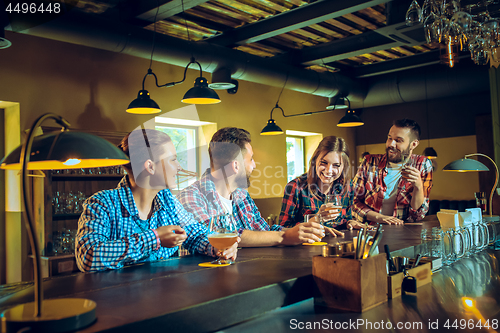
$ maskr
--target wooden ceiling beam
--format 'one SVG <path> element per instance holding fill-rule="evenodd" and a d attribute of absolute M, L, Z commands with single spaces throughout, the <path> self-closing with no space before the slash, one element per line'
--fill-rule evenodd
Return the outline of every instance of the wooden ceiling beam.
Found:
<path fill-rule="evenodd" d="M 162 20 L 173 16 L 183 12 L 183 11 L 193 8 L 210 0 L 142 0 L 138 1 L 133 11 L 128 15 L 138 19 L 147 21 L 154 22 L 155 16 L 158 10 L 157 20 Z M 158 3 L 158 1 L 160 5 L 158 9 Z"/>
<path fill-rule="evenodd" d="M 295 50 L 288 53 L 275 57 L 276 60 L 296 65 L 309 66 L 316 64 L 326 63 L 359 56 L 383 50 L 391 50 L 397 52 L 398 55 L 412 55 L 419 52 L 414 46 L 425 44 L 425 37 L 422 42 L 420 39 L 413 39 L 408 36 L 412 35 L 419 36 L 419 31 L 423 32 L 422 26 L 407 27 L 403 21 L 399 23 L 384 27 L 357 35 L 355 35 L 310 47 L 304 48 L 299 51 Z"/>
<path fill-rule="evenodd" d="M 352 0 L 348 1 L 340 0 L 322 0 L 296 8 L 257 22 L 249 24 L 217 36 L 210 38 L 204 41 L 223 46 L 228 46 L 248 44 L 299 29 L 358 11 L 362 9 L 375 6 L 381 3 L 387 2 L 387 0 Z"/>

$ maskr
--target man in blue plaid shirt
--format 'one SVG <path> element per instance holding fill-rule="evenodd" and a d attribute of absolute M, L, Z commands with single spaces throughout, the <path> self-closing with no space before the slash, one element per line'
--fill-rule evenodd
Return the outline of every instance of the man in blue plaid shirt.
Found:
<path fill-rule="evenodd" d="M 305 242 L 312 243 L 324 237 L 324 227 L 318 223 L 314 222 L 302 223 L 289 229 L 285 229 L 278 225 L 269 226 L 263 218 L 247 190 L 250 184 L 250 175 L 256 166 L 253 157 L 250 135 L 248 131 L 240 128 L 228 127 L 219 130 L 213 135 L 209 148 L 211 168 L 203 175 L 201 179 L 179 193 L 177 197 L 187 211 L 192 213 L 201 224 L 208 225 L 210 218 L 216 215 L 229 214 L 233 216 L 241 236 L 240 247 L 251 247 L 283 245 L 295 245 Z"/>
<path fill-rule="evenodd" d="M 175 178 L 180 166 L 173 143 L 168 135 L 160 131 L 143 129 L 134 131 L 125 137 L 119 147 L 129 156 L 131 163 L 125 166 L 128 175 L 123 178 L 116 189 L 100 191 L 87 199 L 83 206 L 83 212 L 80 218 L 78 232 L 76 239 L 76 253 L 77 265 L 81 271 L 95 271 L 120 268 L 133 263 L 166 259 L 176 252 L 181 244 L 192 252 L 214 255 L 218 252 L 226 259 L 236 259 L 237 243 L 223 252 L 213 249 L 207 240 L 208 229 L 194 220 L 193 216 L 184 209 L 168 188 L 176 185 Z"/>

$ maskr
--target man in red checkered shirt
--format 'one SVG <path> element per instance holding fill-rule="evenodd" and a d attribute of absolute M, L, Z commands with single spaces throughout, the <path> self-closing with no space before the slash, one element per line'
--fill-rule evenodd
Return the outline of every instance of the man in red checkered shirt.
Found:
<path fill-rule="evenodd" d="M 354 193 L 354 198 L 352 210 L 353 216 L 360 221 L 366 221 L 385 224 L 401 224 L 406 221 L 417 221 L 423 218 L 429 209 L 429 196 L 432 185 L 432 162 L 424 156 L 412 154 L 413 150 L 419 145 L 420 127 L 415 121 L 408 119 L 394 121 L 387 137 L 385 154 L 366 155 L 353 181 Z"/>

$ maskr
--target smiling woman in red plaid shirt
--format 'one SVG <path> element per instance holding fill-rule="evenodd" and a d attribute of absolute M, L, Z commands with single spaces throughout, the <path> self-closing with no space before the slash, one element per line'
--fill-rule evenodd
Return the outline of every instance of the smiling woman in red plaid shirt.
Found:
<path fill-rule="evenodd" d="M 326 224 L 334 227 L 339 226 L 352 228 L 354 227 L 358 228 L 361 224 L 355 221 L 350 222 L 351 217 L 350 208 L 352 201 L 352 193 L 350 189 L 348 176 L 350 167 L 348 147 L 344 139 L 336 136 L 328 136 L 323 139 L 316 149 L 309 163 L 309 168 L 308 172 L 289 182 L 285 188 L 281 211 L 279 219 L 281 225 L 288 227 L 293 226 L 304 221 L 304 216 L 308 214 L 315 214 L 319 213 L 324 221 L 331 221 Z M 334 212 L 327 210 L 324 204 L 325 198 L 327 194 L 333 194 L 342 197 L 342 205 L 343 207 L 341 212 Z M 330 229 L 334 236 L 338 235 L 343 236 L 343 233 L 334 229 Z"/>

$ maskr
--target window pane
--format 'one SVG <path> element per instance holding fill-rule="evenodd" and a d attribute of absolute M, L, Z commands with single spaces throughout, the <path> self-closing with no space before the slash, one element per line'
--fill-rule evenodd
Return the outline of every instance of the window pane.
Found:
<path fill-rule="evenodd" d="M 197 165 L 196 138 L 197 130 L 192 128 L 171 127 L 163 126 L 155 126 L 156 129 L 169 135 L 176 149 L 178 161 L 183 169 L 188 171 L 197 172 L 198 170 Z M 196 181 L 196 177 L 187 177 L 177 176 L 178 185 L 177 189 L 183 189 Z"/>
<path fill-rule="evenodd" d="M 296 137 L 286 137 L 286 147 L 287 169 L 287 180 L 288 182 L 297 177 L 301 175 L 305 172 L 304 153 L 304 138 Z"/>

